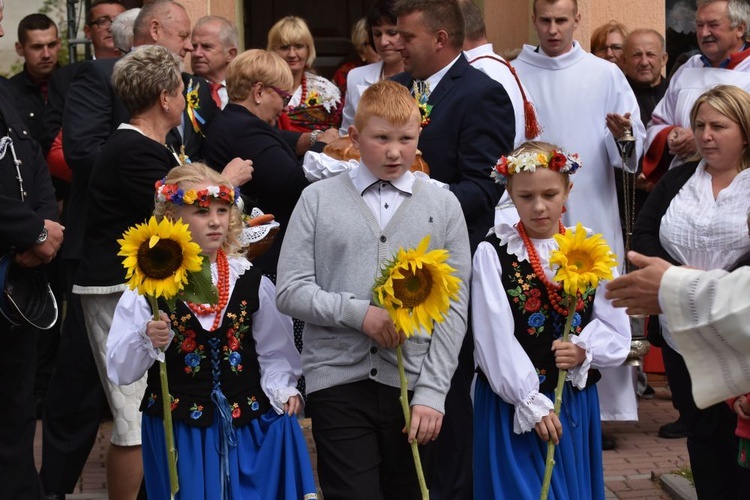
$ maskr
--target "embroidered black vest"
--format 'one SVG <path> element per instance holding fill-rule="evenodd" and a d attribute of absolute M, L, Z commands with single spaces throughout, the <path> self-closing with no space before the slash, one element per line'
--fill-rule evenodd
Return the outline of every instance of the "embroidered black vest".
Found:
<path fill-rule="evenodd" d="M 555 364 L 554 353 L 551 349 L 553 340 L 561 338 L 565 326 L 566 318 L 555 311 L 550 302 L 545 285 L 536 275 L 529 261 L 519 262 L 516 256 L 508 253 L 505 245 L 501 246 L 497 237 L 493 234 L 486 239 L 495 249 L 503 269 L 501 278 L 504 288 L 498 293 L 506 293 L 510 302 L 515 326 L 514 335 L 530 358 L 538 374 L 540 385 L 539 392 L 546 393 L 554 391 L 558 378 L 559 371 Z M 596 289 L 589 289 L 579 299 L 570 334 L 578 335 L 590 321 Z M 593 385 L 602 377 L 596 369 L 590 369 L 587 380 L 587 386 Z"/>
<path fill-rule="evenodd" d="M 260 368 L 252 331 L 252 315 L 259 307 L 258 290 L 262 273 L 257 268 L 251 267 L 237 280 L 221 326 L 213 332 L 205 331 L 191 310 L 182 302 L 178 301 L 176 311 L 169 313 L 175 336 L 166 352 L 166 360 L 173 418 L 194 426 L 209 426 L 213 423 L 216 406 L 211 398 L 212 389 L 218 385 L 229 403 L 234 427 L 238 427 L 266 413 L 271 405 L 260 384 Z M 146 414 L 163 416 L 158 361 L 148 371 L 147 387 L 140 409 Z M 167 311 L 166 303 L 160 302 L 160 309 Z"/>

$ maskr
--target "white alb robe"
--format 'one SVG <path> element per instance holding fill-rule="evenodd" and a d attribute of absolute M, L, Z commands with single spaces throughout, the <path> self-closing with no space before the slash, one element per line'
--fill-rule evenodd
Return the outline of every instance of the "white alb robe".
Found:
<path fill-rule="evenodd" d="M 693 396 L 698 407 L 705 408 L 729 398 L 750 392 L 750 293 L 750 267 L 742 267 L 731 273 L 723 270 L 703 271 L 675 266 L 669 268 L 662 278 L 659 291 L 659 303 L 667 319 L 671 333 L 678 346 L 688 368 L 692 382 Z"/>
<path fill-rule="evenodd" d="M 632 131 L 636 141 L 635 152 L 625 167 L 628 171 L 635 172 L 642 150 L 645 129 L 641 121 L 638 103 L 624 75 L 616 65 L 584 51 L 576 41 L 569 52 L 552 58 L 530 45 L 526 45 L 513 64 L 535 103 L 539 121 L 543 129 L 540 139 L 557 145 L 570 153 L 579 153 L 583 166 L 571 179 L 574 185 L 566 204 L 567 212 L 562 216 L 565 226 L 574 226 L 579 222 L 604 236 L 621 264 L 624 259 L 624 244 L 622 236 L 614 177 L 614 168 L 623 166 L 617 144 L 606 124 L 607 113 L 631 114 Z M 601 369 L 602 379 L 599 383 L 600 404 L 602 420 L 637 420 L 637 407 L 634 369 L 629 366 Z"/>
<path fill-rule="evenodd" d="M 734 85 L 750 92 L 750 57 L 743 60 L 732 70 L 721 68 L 705 67 L 700 54 L 692 57 L 682 66 L 678 69 L 670 81 L 667 91 L 654 110 L 651 121 L 648 125 L 645 150 L 649 151 L 658 135 L 673 126 L 690 129 L 690 112 L 693 105 L 699 96 L 709 89 L 721 84 Z M 685 159 L 675 157 L 672 161 L 670 168 L 684 163 Z"/>

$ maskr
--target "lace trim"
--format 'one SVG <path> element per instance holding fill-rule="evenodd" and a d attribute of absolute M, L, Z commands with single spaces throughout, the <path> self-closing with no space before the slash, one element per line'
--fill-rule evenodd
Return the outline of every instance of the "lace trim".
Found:
<path fill-rule="evenodd" d="M 253 266 L 248 260 L 243 257 L 237 256 L 227 256 L 228 260 L 230 275 L 230 282 L 234 282 L 248 270 Z M 211 274 L 213 283 L 218 283 L 218 270 L 215 262 L 211 264 Z"/>
<path fill-rule="evenodd" d="M 359 163 L 357 160 L 351 160 L 345 161 L 335 159 L 324 153 L 318 153 L 313 151 L 309 151 L 304 155 L 303 166 L 303 170 L 308 181 L 313 182 L 332 177 L 342 173 L 347 172 L 357 167 Z"/>
<path fill-rule="evenodd" d="M 570 381 L 575 387 L 582 390 L 586 387 L 587 379 L 592 360 L 592 355 L 590 351 L 590 347 L 586 342 L 576 335 L 569 336 L 569 341 L 585 350 L 585 359 L 582 364 L 571 369 L 567 373 L 566 381 Z"/>
<path fill-rule="evenodd" d="M 531 392 L 524 402 L 522 401 L 515 405 L 514 428 L 514 433 L 519 434 L 531 431 L 534 427 L 543 417 L 548 415 L 554 408 L 553 402 L 543 394 L 535 390 Z"/>
<path fill-rule="evenodd" d="M 279 414 L 283 414 L 283 405 L 288 402 L 289 398 L 293 396 L 301 396 L 301 394 L 295 387 L 279 387 L 270 389 L 271 394 L 270 401 L 275 411 Z"/>
<path fill-rule="evenodd" d="M 499 223 L 493 230 L 500 241 L 500 245 L 507 245 L 507 249 L 508 253 L 514 255 L 521 261 L 529 261 L 528 253 L 523 241 L 515 226 L 512 226 L 505 223 Z M 535 239 L 531 239 L 535 246 L 543 267 L 547 267 L 550 252 L 557 249 L 558 245 L 553 238 L 545 239 Z"/>

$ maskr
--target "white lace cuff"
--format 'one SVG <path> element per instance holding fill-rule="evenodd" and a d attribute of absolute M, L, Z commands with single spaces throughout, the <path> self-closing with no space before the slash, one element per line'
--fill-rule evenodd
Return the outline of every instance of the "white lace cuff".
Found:
<path fill-rule="evenodd" d="M 161 362 L 165 362 L 165 356 L 164 351 L 158 348 L 154 347 L 151 340 L 146 333 L 146 328 L 147 322 L 137 331 L 138 339 L 136 346 L 137 351 L 144 352 L 152 359 Z M 174 331 L 170 330 L 170 344 L 175 335 Z M 163 348 L 165 351 L 168 348 L 169 344 Z"/>
<path fill-rule="evenodd" d="M 300 392 L 294 387 L 280 387 L 276 388 L 270 388 L 271 393 L 270 402 L 276 413 L 280 415 L 284 412 L 283 405 L 287 403 L 290 397 L 299 395 L 301 396 Z"/>
<path fill-rule="evenodd" d="M 519 434 L 531 431 L 538 422 L 551 411 L 555 408 L 552 401 L 544 395 L 535 390 L 531 392 L 525 400 L 520 402 L 515 405 L 514 427 L 514 433 Z"/>
<path fill-rule="evenodd" d="M 569 339 L 573 344 L 582 348 L 585 350 L 585 359 L 582 364 L 571 369 L 567 373 L 566 381 L 570 381 L 575 387 L 582 390 L 586 387 L 588 372 L 591 366 L 592 356 L 588 346 L 585 341 L 574 335 L 570 335 Z"/>
<path fill-rule="evenodd" d="M 347 172 L 358 166 L 359 162 L 355 160 L 344 161 L 335 159 L 324 153 L 318 153 L 313 151 L 309 151 L 305 154 L 302 166 L 306 177 L 309 182 L 313 182 L 335 176 L 342 173 Z"/>

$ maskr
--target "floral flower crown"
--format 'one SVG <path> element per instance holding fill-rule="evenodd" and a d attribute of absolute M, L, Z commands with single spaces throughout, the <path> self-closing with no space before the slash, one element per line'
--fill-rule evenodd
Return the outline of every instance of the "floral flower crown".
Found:
<path fill-rule="evenodd" d="M 514 156 L 503 156 L 498 160 L 491 173 L 491 177 L 499 184 L 506 184 L 509 177 L 521 171 L 533 172 L 538 168 L 547 168 L 562 173 L 573 174 L 583 165 L 577 153 L 571 154 L 558 150 L 554 150 L 549 154 L 530 152 L 524 152 Z"/>
<path fill-rule="evenodd" d="M 201 207 L 207 208 L 212 200 L 218 200 L 223 201 L 229 204 L 238 204 L 240 197 L 240 192 L 239 188 L 233 188 L 225 185 L 217 186 L 212 185 L 197 191 L 192 189 L 186 191 L 182 189 L 176 184 L 167 184 L 165 178 L 155 183 L 156 195 L 157 202 L 163 202 L 168 201 L 176 205 L 192 205 L 197 203 Z"/>

